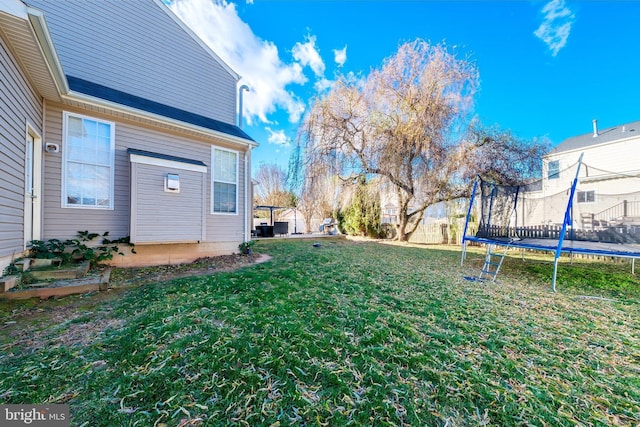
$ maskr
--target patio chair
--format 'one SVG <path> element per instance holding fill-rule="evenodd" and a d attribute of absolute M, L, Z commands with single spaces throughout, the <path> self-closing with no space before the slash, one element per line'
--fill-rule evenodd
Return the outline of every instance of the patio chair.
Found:
<path fill-rule="evenodd" d="M 289 223 L 285 221 L 286 222 L 280 222 L 276 221 L 275 223 L 274 221 L 274 234 L 285 235 L 289 233 L 288 229 Z"/>

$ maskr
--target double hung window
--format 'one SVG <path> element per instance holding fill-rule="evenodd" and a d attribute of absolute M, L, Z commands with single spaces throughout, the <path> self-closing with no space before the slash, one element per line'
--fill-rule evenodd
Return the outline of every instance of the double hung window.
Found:
<path fill-rule="evenodd" d="M 114 179 L 114 158 L 115 154 L 114 143 L 115 126 L 113 123 L 71 113 L 64 112 L 63 177 L 62 206 L 66 207 L 100 209 L 113 209 Z"/>
<path fill-rule="evenodd" d="M 238 152 L 212 147 L 212 187 L 213 191 L 212 198 L 212 212 L 223 214 L 237 214 L 238 165 Z"/>
<path fill-rule="evenodd" d="M 554 160 L 556 161 L 549 161 L 548 164 L 548 179 L 558 179 L 560 176 L 560 167 L 559 160 Z"/>

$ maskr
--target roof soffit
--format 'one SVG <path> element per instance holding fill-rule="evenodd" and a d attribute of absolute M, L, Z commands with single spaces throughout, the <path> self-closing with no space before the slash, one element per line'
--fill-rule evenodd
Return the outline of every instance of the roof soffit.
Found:
<path fill-rule="evenodd" d="M 0 27 L 25 74 L 38 93 L 45 98 L 59 101 L 61 92 L 66 91 L 66 80 L 49 36 L 44 16 L 40 11 L 28 7 L 21 2 L 16 2 L 11 0 L 0 5 Z"/>

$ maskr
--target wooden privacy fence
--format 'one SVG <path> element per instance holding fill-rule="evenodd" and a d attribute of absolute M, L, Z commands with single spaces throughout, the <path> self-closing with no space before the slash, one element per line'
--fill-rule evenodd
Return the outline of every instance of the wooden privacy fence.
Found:
<path fill-rule="evenodd" d="M 479 237 L 492 238 L 502 237 L 539 238 L 559 239 L 562 228 L 560 225 L 544 225 L 521 227 L 505 227 L 493 225 L 482 230 L 478 233 L 478 223 L 469 223 L 467 233 L 467 235 L 472 236 L 478 235 Z M 448 223 L 441 223 L 421 224 L 412 235 L 409 241 L 413 243 L 436 244 L 451 244 L 460 245 L 462 242 L 462 235 L 464 231 L 465 220 Z"/>
<path fill-rule="evenodd" d="M 420 224 L 409 240 L 409 242 L 415 243 L 436 244 L 453 244 L 460 245 L 462 242 L 462 235 L 464 231 L 465 221 L 464 219 L 450 223 L 442 223 Z M 477 224 L 471 222 L 467 231 L 467 235 L 475 235 L 477 228 Z"/>

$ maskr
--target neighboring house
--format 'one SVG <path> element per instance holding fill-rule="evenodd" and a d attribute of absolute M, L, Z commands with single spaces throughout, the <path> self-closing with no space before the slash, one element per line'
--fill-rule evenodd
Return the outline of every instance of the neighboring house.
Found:
<path fill-rule="evenodd" d="M 561 223 L 568 200 L 567 190 L 575 178 L 579 159 L 582 154 L 582 164 L 580 168 L 573 207 L 573 226 L 588 229 L 613 222 L 632 224 L 640 220 L 640 146 L 640 121 L 633 122 L 605 129 L 599 130 L 594 119 L 592 132 L 566 139 L 547 155 L 543 157 L 543 179 L 540 197 L 557 199 L 558 203 L 546 203 L 546 212 L 542 213 L 539 208 L 535 214 L 530 216 L 530 223 Z"/>
<path fill-rule="evenodd" d="M 237 250 L 238 243 L 250 238 L 251 220 L 250 157 L 255 141 L 235 125 L 239 76 L 182 23 L 160 0 L 141 0 L 133 2 L 94 0 L 57 1 L 35 0 L 1 0 L 0 5 L 0 229 L 0 270 L 23 252 L 31 240 L 74 238 L 79 230 L 110 234 L 111 239 L 130 236 L 138 254 L 113 259 L 120 265 L 144 265 L 181 262 Z"/>
<path fill-rule="evenodd" d="M 398 209 L 395 203 L 389 201 L 389 202 L 385 203 L 382 208 L 381 215 L 381 224 L 390 224 L 394 225 L 398 223 L 398 218 L 397 211 Z"/>
<path fill-rule="evenodd" d="M 399 204 L 396 195 L 393 193 L 383 189 L 380 194 L 382 208 L 381 209 L 381 223 L 384 224 L 396 225 L 399 221 Z M 447 222 L 449 217 L 447 213 L 447 202 L 440 202 L 432 206 L 428 207 L 425 211 L 420 224 L 426 224 Z M 415 211 L 415 205 L 411 205 L 409 208 L 409 212 Z"/>

